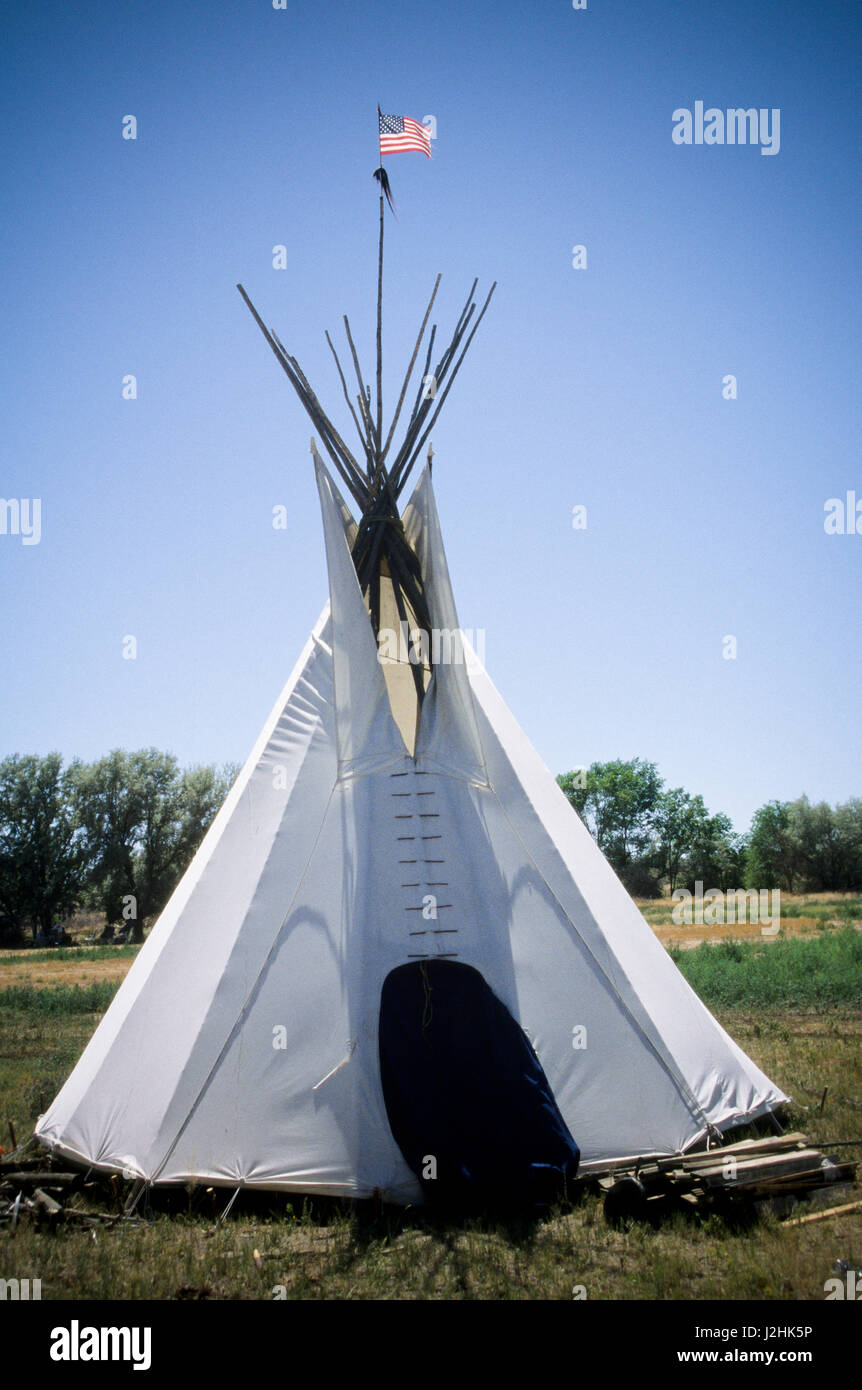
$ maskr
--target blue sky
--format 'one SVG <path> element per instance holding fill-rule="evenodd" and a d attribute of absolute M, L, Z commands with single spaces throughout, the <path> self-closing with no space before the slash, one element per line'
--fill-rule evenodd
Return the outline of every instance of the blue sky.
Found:
<path fill-rule="evenodd" d="M 756 807 L 773 797 L 841 800 L 862 794 L 861 535 L 826 535 L 824 503 L 862 488 L 859 441 L 859 7 L 845 4 L 701 3 L 490 3 L 395 6 L 241 0 L 35 6 L 10 0 L 2 18 L 5 316 L 0 497 L 42 500 L 40 544 L 0 534 L 0 753 L 58 750 L 90 760 L 117 746 L 169 748 L 184 763 L 244 760 L 326 597 L 325 561 L 304 414 L 233 287 L 241 280 L 340 421 L 340 390 L 323 336 L 348 312 L 367 371 L 372 364 L 376 278 L 376 109 L 437 121 L 432 161 L 406 154 L 387 160 L 399 213 L 386 229 L 385 398 L 392 402 L 436 273 L 444 272 L 435 318 L 447 333 L 474 278 L 499 288 L 434 432 L 436 489 L 463 626 L 484 629 L 488 671 L 554 773 L 601 758 L 642 756 L 744 829 Z M 780 110 L 780 147 L 674 144 L 673 111 L 695 105 Z M 288 529 L 272 530 L 272 507 L 288 506 Z M 137 376 L 137 400 L 122 399 L 125 374 Z M 137 117 L 137 140 L 121 138 L 125 115 Z M 138 638 L 137 660 L 122 659 L 126 634 Z M 737 400 L 722 398 L 725 375 L 737 376 Z M 587 506 L 586 530 L 572 528 L 574 505 Z M 273 269 L 273 246 L 287 247 L 287 269 Z M 583 244 L 588 267 L 573 269 L 572 246 Z M 721 656 L 726 635 L 738 640 L 735 660 Z"/>

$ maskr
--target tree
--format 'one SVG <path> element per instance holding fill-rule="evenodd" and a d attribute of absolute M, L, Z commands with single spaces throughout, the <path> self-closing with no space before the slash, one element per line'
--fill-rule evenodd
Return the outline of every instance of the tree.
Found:
<path fill-rule="evenodd" d="M 133 869 L 136 913 L 133 940 L 142 940 L 144 922 L 157 916 L 170 894 L 179 872 L 182 811 L 182 783 L 175 757 L 152 749 L 131 755 L 133 780 L 139 803 L 139 820 L 137 828 L 137 847 L 133 859 Z"/>
<path fill-rule="evenodd" d="M 54 752 L 44 757 L 15 755 L 0 761 L 0 913 L 10 930 L 17 933 L 29 922 L 35 935 L 39 929 L 46 931 L 74 910 L 81 879 L 83 848 L 75 831 L 70 804 L 70 774 L 63 770 L 61 754 Z"/>
<path fill-rule="evenodd" d="M 862 800 L 854 799 L 835 808 L 834 819 L 838 837 L 840 861 L 842 868 L 842 887 L 847 890 L 862 890 Z"/>
<path fill-rule="evenodd" d="M 790 828 L 797 852 L 799 869 L 806 891 L 813 892 L 844 888 L 847 878 L 847 867 L 844 862 L 842 839 L 832 808 L 823 802 L 813 807 L 805 795 L 790 805 Z"/>
<path fill-rule="evenodd" d="M 134 941 L 142 941 L 145 923 L 159 914 L 188 864 L 225 795 L 237 769 L 192 768 L 181 774 L 175 757 L 152 748 L 129 753 L 118 749 L 92 765 L 75 766 L 76 813 L 89 849 L 88 876 L 92 902 L 104 912 L 109 925 L 132 920 Z"/>
<path fill-rule="evenodd" d="M 594 762 L 585 774 L 567 773 L 558 778 L 558 783 L 587 826 L 602 851 L 625 882 L 626 875 L 635 873 L 635 863 L 644 860 L 651 848 L 652 822 L 662 784 L 655 765 L 637 758 L 629 761 Z M 645 892 L 644 866 L 642 862 L 636 875 L 638 892 Z"/>
<path fill-rule="evenodd" d="M 180 794 L 181 817 L 178 841 L 178 857 L 182 870 L 188 865 L 224 800 L 240 769 L 238 764 L 226 764 L 221 769 L 211 766 L 196 766 L 183 773 Z"/>
<path fill-rule="evenodd" d="M 754 815 L 748 842 L 746 861 L 746 886 L 760 888 L 778 887 L 791 893 L 798 876 L 798 849 L 792 829 L 790 803 L 775 800 L 760 808 Z"/>
<path fill-rule="evenodd" d="M 556 779 L 559 786 L 581 819 L 586 822 L 587 772 L 583 767 L 576 770 L 558 775 Z"/>
<path fill-rule="evenodd" d="M 690 860 L 695 844 L 704 838 L 705 827 L 708 822 L 708 814 L 701 796 L 692 797 L 682 788 L 674 788 L 660 793 L 653 818 L 653 825 L 657 841 L 657 861 L 669 884 L 669 890 L 672 895 L 684 860 Z"/>
<path fill-rule="evenodd" d="M 694 824 L 684 860 L 683 874 L 689 891 L 694 891 L 696 882 L 725 891 L 741 886 L 745 873 L 745 843 L 742 837 L 734 832 L 730 818 L 721 812 L 710 816 L 705 812 Z M 702 799 L 698 796 L 697 801 L 703 806 Z"/>
<path fill-rule="evenodd" d="M 178 807 L 177 803 L 178 775 L 176 758 L 151 749 L 130 753 L 117 749 L 91 765 L 75 765 L 76 815 L 86 837 L 89 855 L 88 876 L 96 901 L 110 925 L 132 920 L 134 941 L 142 941 L 145 920 L 158 901 L 174 862 L 177 836 Z"/>

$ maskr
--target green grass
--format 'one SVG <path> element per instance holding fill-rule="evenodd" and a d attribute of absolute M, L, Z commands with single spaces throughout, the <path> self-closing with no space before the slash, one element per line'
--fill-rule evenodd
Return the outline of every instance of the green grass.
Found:
<path fill-rule="evenodd" d="M 109 960 L 133 959 L 141 947 L 137 943 L 117 946 L 105 945 L 97 946 L 64 947 L 47 949 L 30 949 L 25 947 L 4 949 L 0 957 L 3 966 L 17 965 L 24 966 L 48 962 L 72 961 L 82 963 Z"/>
<path fill-rule="evenodd" d="M 120 985 L 114 981 L 98 981 L 85 985 L 57 985 L 41 988 L 30 985 L 10 986 L 0 989 L 0 1008 L 28 1017 L 52 1017 L 105 1012 Z"/>
<path fill-rule="evenodd" d="M 43 1299 L 271 1299 L 283 1290 L 287 1299 L 572 1300 L 574 1286 L 583 1286 L 589 1299 L 821 1300 L 837 1256 L 862 1266 L 862 1213 L 788 1229 L 769 1211 L 752 1227 L 729 1225 L 717 1215 L 674 1215 L 657 1227 L 628 1223 L 618 1230 L 606 1226 L 599 1197 L 589 1194 L 571 1210 L 559 1209 L 540 1222 L 453 1221 L 415 1210 L 382 1210 L 274 1193 L 260 1208 L 240 1199 L 224 1223 L 214 1224 L 231 1192 L 197 1190 L 142 1202 L 140 1226 L 42 1229 L 26 1218 L 14 1235 L 0 1228 L 0 1270 L 5 1278 L 41 1278 Z M 793 1099 L 785 1122 L 825 1146 L 859 1140 L 862 1109 L 862 1008 L 853 1006 L 862 986 L 862 933 L 831 929 L 806 938 L 708 945 L 672 954 L 719 1020 L 748 1055 Z M 88 987 L 8 988 L 0 991 L 0 1121 L 13 1120 L 19 1140 L 27 1137 L 36 1118 L 67 1078 L 117 986 L 111 981 Z M 114 1211 L 110 1189 L 97 1183 L 70 1199 L 88 1210 Z M 841 1156 L 862 1158 L 862 1146 L 835 1149 Z M 844 1188 L 832 1200 L 845 1203 L 860 1195 Z"/>
<path fill-rule="evenodd" d="M 41 1277 L 43 1299 L 168 1299 L 315 1300 L 572 1300 L 575 1286 L 584 1288 L 587 1299 L 821 1299 L 835 1258 L 835 1232 L 819 1225 L 785 1232 L 771 1219 L 748 1231 L 731 1232 L 720 1220 L 694 1221 L 676 1217 L 657 1230 L 636 1224 L 617 1231 L 604 1224 L 600 1200 L 590 1195 L 573 1212 L 555 1212 L 547 1221 L 517 1226 L 478 1221 L 447 1225 L 427 1219 L 417 1212 L 389 1213 L 377 1219 L 342 1212 L 321 1224 L 320 1217 L 255 1219 L 242 1211 L 217 1228 L 203 1216 L 182 1217 L 159 1215 L 137 1228 L 120 1227 L 91 1233 L 68 1229 L 52 1234 L 22 1228 L 6 1250 L 6 1277 Z"/>
<path fill-rule="evenodd" d="M 821 901 L 811 900 L 782 903 L 781 916 L 789 919 L 800 918 L 814 918 L 820 926 L 827 927 L 834 923 L 849 924 L 862 918 L 862 898 L 858 897 L 850 898 L 843 897 L 825 899 Z"/>
<path fill-rule="evenodd" d="M 862 1005 L 862 935 L 850 926 L 811 938 L 776 939 L 767 943 L 731 941 L 704 943 L 693 949 L 670 948 L 670 955 L 687 980 L 708 1006 L 780 1006 L 786 1008 L 807 1008 L 841 1004 Z"/>
<path fill-rule="evenodd" d="M 0 1142 L 7 1147 L 10 1142 L 7 1126 L 9 1120 L 14 1124 L 18 1140 L 24 1140 L 31 1131 L 36 1119 L 55 1096 L 73 1069 L 99 1021 L 98 1013 L 69 1014 L 57 1016 L 29 1014 L 0 1008 Z"/>
<path fill-rule="evenodd" d="M 0 1233 L 4 1277 L 41 1278 L 43 1300 L 73 1299 L 358 1300 L 571 1300 L 578 1285 L 589 1299 L 680 1300 L 822 1300 L 838 1250 L 853 1260 L 862 1246 L 862 1217 L 786 1230 L 770 1213 L 753 1226 L 729 1225 L 718 1216 L 674 1215 L 657 1227 L 629 1222 L 617 1230 L 605 1224 L 600 1197 L 588 1193 L 572 1210 L 558 1209 L 541 1221 L 445 1220 L 416 1209 L 388 1209 L 376 1214 L 367 1202 L 355 1208 L 274 1197 L 269 1212 L 248 1211 L 241 1198 L 225 1222 L 215 1225 L 207 1196 L 200 1190 L 188 1199 L 188 1210 L 173 1213 L 141 1207 L 142 1224 L 89 1230 L 66 1226 L 52 1233 L 24 1223 L 11 1240 Z M 213 1212 L 222 1212 L 230 1194 L 222 1188 L 213 1196 Z M 75 1199 L 90 1210 L 97 1203 L 93 1191 Z"/>

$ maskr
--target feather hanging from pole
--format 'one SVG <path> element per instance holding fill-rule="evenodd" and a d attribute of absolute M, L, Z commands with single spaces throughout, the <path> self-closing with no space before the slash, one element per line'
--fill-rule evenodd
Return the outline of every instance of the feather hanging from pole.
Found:
<path fill-rule="evenodd" d="M 391 192 L 388 175 L 384 167 L 382 166 L 375 170 L 373 176 L 378 182 L 392 212 L 395 213 L 395 207 Z"/>

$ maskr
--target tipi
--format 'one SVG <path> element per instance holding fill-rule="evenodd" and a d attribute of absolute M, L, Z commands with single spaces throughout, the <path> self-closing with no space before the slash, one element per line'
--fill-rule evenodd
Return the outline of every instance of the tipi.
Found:
<path fill-rule="evenodd" d="M 684 1151 L 710 1135 L 764 1115 L 787 1099 L 733 1042 L 689 988 L 516 723 L 459 630 L 428 462 L 401 516 L 397 501 L 480 319 L 471 293 L 451 341 L 429 379 L 434 330 L 404 442 L 389 464 L 387 455 L 431 310 L 429 304 L 387 439 L 381 420 L 379 307 L 376 419 L 346 324 L 359 390 L 353 406 L 338 356 L 332 348 L 365 459 L 358 463 L 321 407 L 301 369 L 246 301 L 311 417 L 358 515 L 355 519 L 312 440 L 331 596 L 239 777 L 73 1073 L 35 1130 L 45 1144 L 71 1159 L 156 1184 L 205 1183 L 417 1201 L 443 1191 L 542 1188 L 541 1178 L 587 1173 L 620 1159 Z"/>

